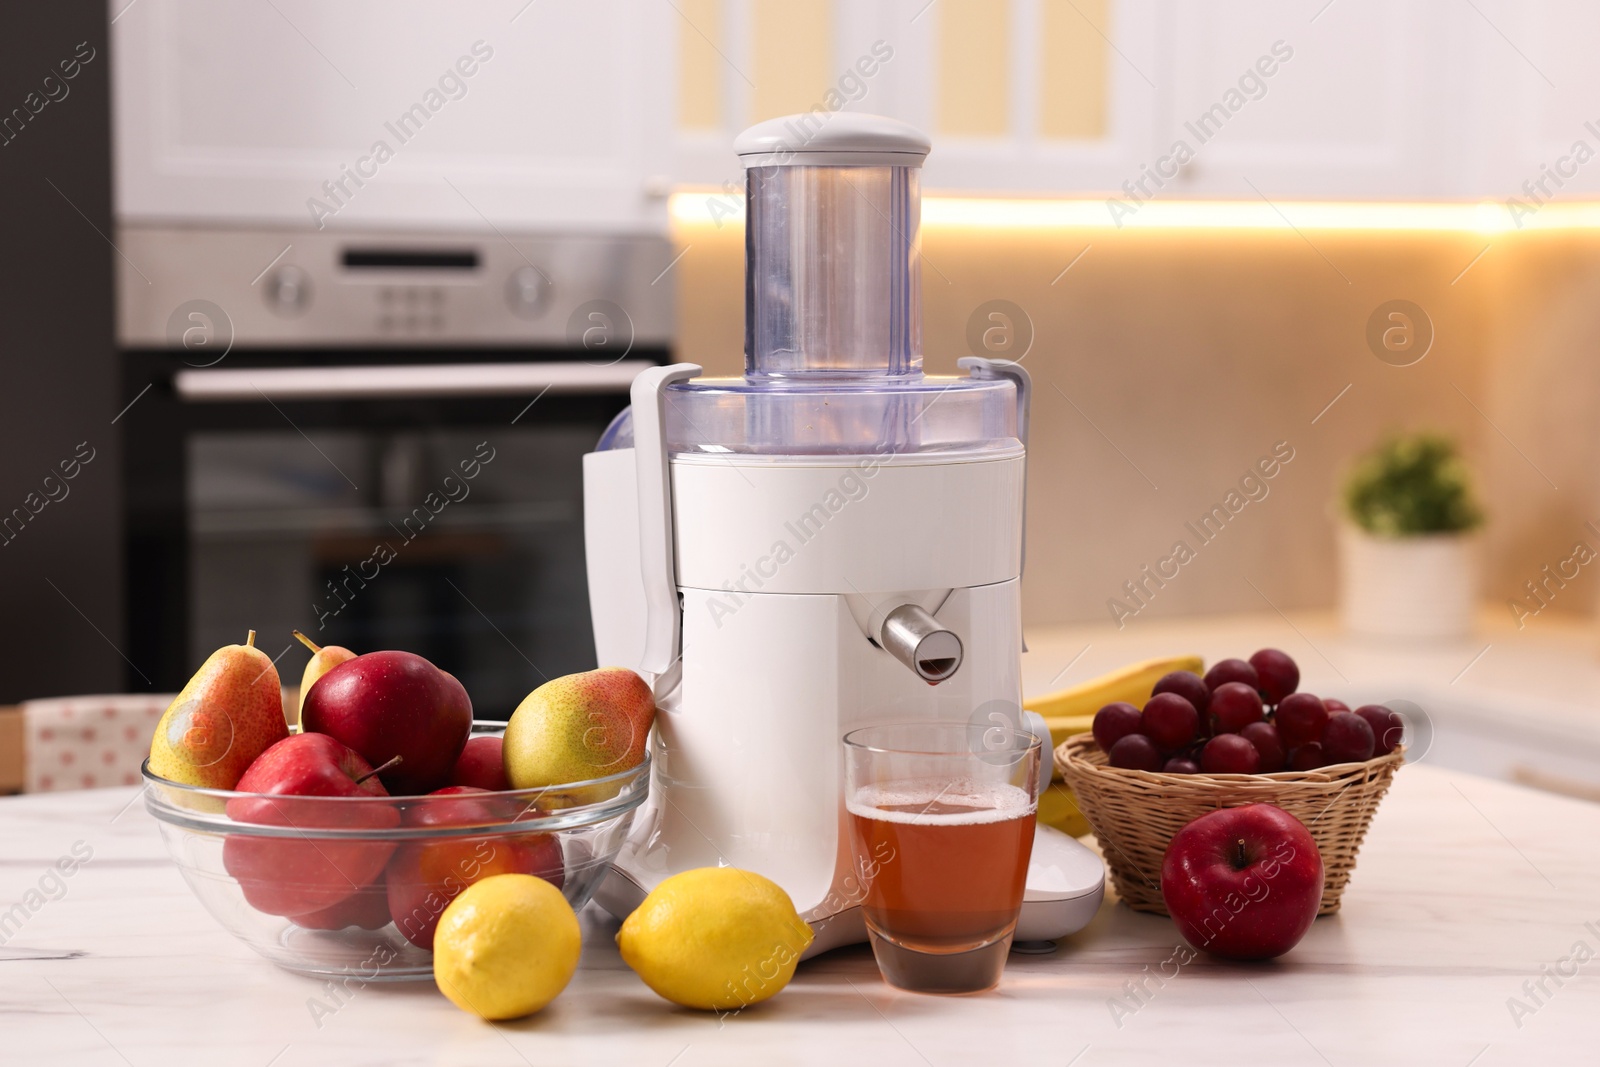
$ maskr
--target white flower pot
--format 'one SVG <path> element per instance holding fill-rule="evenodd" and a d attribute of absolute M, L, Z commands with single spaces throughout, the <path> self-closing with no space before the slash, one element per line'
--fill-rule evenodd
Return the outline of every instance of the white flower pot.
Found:
<path fill-rule="evenodd" d="M 1468 534 L 1437 534 L 1381 539 L 1347 523 L 1341 526 L 1341 608 L 1344 627 L 1353 634 L 1384 638 L 1445 639 L 1466 637 L 1471 633 L 1477 593 L 1476 539 Z"/>

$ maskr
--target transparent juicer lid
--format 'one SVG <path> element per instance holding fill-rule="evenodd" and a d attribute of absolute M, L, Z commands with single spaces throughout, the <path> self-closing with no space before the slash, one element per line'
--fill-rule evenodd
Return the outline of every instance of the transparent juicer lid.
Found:
<path fill-rule="evenodd" d="M 907 124 L 881 117 L 840 112 L 769 120 L 742 133 L 734 145 L 747 170 L 745 375 L 741 378 L 697 379 L 668 387 L 662 422 L 669 450 L 676 453 L 746 453 L 778 456 L 937 453 L 1014 449 L 1017 445 L 1016 386 L 1005 378 L 939 377 L 922 374 L 919 172 L 930 142 Z M 601 447 L 622 447 L 630 426 L 609 429 Z"/>

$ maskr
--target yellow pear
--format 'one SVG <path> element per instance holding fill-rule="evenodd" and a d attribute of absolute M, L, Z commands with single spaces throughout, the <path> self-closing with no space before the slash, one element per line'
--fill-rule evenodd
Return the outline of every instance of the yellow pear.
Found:
<path fill-rule="evenodd" d="M 151 772 L 174 782 L 209 788 L 232 789 L 248 767 L 262 751 L 288 735 L 278 674 L 268 655 L 254 647 L 255 634 L 252 629 L 244 645 L 227 645 L 212 653 L 170 705 L 158 723 L 152 740 L 149 764 Z"/>
<path fill-rule="evenodd" d="M 533 691 L 519 705 L 508 722 L 503 743 L 504 768 L 514 789 L 532 788 L 584 781 L 628 770 L 643 761 L 646 741 L 656 710 L 651 688 L 638 674 L 623 668 L 603 668 L 553 679 Z"/>
<path fill-rule="evenodd" d="M 298 712 L 303 714 L 305 698 L 314 683 L 335 666 L 352 659 L 358 655 L 345 647 L 333 645 L 319 646 L 299 630 L 293 630 L 293 636 L 312 652 L 313 656 L 307 663 L 304 669 L 298 695 Z"/>

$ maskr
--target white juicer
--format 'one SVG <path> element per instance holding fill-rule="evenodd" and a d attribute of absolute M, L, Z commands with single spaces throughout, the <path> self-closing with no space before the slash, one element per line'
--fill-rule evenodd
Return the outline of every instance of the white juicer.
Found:
<path fill-rule="evenodd" d="M 584 461 L 587 570 L 599 662 L 633 667 L 653 682 L 658 702 L 650 797 L 597 900 L 621 918 L 671 873 L 725 864 L 755 871 L 782 885 L 817 935 L 808 954 L 866 939 L 843 813 L 841 736 L 860 725 L 918 719 L 996 724 L 1049 734 L 1020 708 L 1020 606 L 1029 378 L 1006 360 L 961 359 L 970 377 L 928 377 L 920 369 L 919 172 L 930 145 L 920 131 L 891 119 L 840 112 L 772 120 L 749 129 L 735 141 L 746 170 L 746 372 L 743 378 L 697 380 L 702 368 L 683 363 L 647 370 L 632 385 L 632 404 Z M 1066 834 L 1038 828 L 1017 942 L 1054 940 L 1086 925 L 1104 895 L 1101 860 Z"/>

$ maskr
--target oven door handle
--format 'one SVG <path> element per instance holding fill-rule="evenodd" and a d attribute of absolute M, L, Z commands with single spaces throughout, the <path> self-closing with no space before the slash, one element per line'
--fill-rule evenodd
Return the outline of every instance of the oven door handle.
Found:
<path fill-rule="evenodd" d="M 174 375 L 174 390 L 183 402 L 333 401 L 414 397 L 460 397 L 556 393 L 581 394 L 626 393 L 637 374 L 655 364 L 645 360 L 625 359 L 606 364 L 572 361 L 312 367 L 184 369 Z"/>

